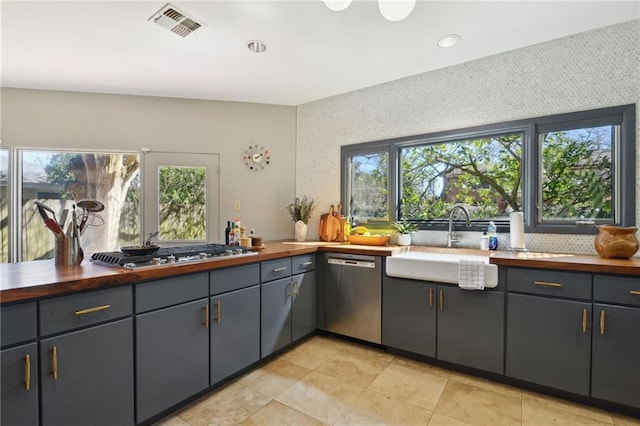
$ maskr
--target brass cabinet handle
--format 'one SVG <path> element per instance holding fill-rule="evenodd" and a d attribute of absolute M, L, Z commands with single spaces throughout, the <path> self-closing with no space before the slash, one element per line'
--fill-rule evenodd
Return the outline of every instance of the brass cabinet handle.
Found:
<path fill-rule="evenodd" d="M 296 280 L 295 282 L 296 290 L 295 288 L 295 293 L 296 297 L 299 297 L 300 284 L 299 280 Z"/>
<path fill-rule="evenodd" d="M 431 288 L 429 289 L 428 298 L 428 304 L 429 308 L 432 308 L 433 306 L 433 288 Z"/>
<path fill-rule="evenodd" d="M 205 312 L 205 319 L 203 324 L 205 325 L 205 328 L 209 328 L 209 320 L 210 308 L 208 302 L 203 309 Z"/>
<path fill-rule="evenodd" d="M 542 281 L 534 281 L 534 283 L 535 285 L 553 287 L 562 287 L 562 284 L 558 283 Z"/>
<path fill-rule="evenodd" d="M 221 301 L 217 301 L 214 305 L 216 306 L 216 315 L 215 322 L 219 324 L 221 320 Z"/>
<path fill-rule="evenodd" d="M 585 308 L 583 309 L 582 322 L 582 329 L 583 333 L 586 333 L 587 329 L 587 309 Z"/>
<path fill-rule="evenodd" d="M 26 390 L 30 390 L 30 381 L 31 373 L 30 360 L 30 356 L 31 355 L 27 354 L 24 359 L 24 369 L 25 375 L 24 379 L 25 383 L 25 388 Z"/>
<path fill-rule="evenodd" d="M 600 314 L 600 334 L 603 335 L 605 334 L 605 312 L 603 309 Z"/>
<path fill-rule="evenodd" d="M 108 309 L 112 306 L 110 304 L 106 304 L 104 305 L 98 306 L 80 310 L 76 311 L 75 310 L 75 315 L 78 315 L 77 316 L 96 312 Z"/>
<path fill-rule="evenodd" d="M 288 297 L 291 298 L 293 297 L 293 292 L 292 287 L 293 283 L 291 280 L 288 285 Z"/>
<path fill-rule="evenodd" d="M 54 380 L 57 380 L 58 376 L 57 355 L 57 347 L 53 346 L 51 350 L 52 364 L 52 376 Z"/>
<path fill-rule="evenodd" d="M 314 263 L 311 261 L 307 261 L 309 262 L 305 262 L 301 263 L 301 266 L 306 266 L 304 267 L 312 265 Z"/>
<path fill-rule="evenodd" d="M 636 295 L 640 296 L 640 291 L 634 290 L 632 290 L 628 292 L 631 293 L 629 294 Z"/>
<path fill-rule="evenodd" d="M 280 268 L 275 268 L 271 271 L 274 272 L 281 272 L 287 270 L 287 267 L 278 267 Z"/>
<path fill-rule="evenodd" d="M 444 299 L 443 290 L 439 290 L 439 307 L 442 312 L 444 305 Z"/>

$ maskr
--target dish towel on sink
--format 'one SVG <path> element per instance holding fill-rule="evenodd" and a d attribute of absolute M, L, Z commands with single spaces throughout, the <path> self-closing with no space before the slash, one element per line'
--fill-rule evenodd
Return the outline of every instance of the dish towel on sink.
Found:
<path fill-rule="evenodd" d="M 484 290 L 485 284 L 485 262 L 476 260 L 459 260 L 459 287 L 468 290 Z"/>

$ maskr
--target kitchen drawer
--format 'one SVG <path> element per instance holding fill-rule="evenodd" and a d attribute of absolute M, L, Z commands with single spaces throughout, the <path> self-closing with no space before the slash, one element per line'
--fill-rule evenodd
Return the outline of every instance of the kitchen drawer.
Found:
<path fill-rule="evenodd" d="M 304 273 L 305 272 L 316 269 L 316 253 L 311 253 L 313 254 L 308 254 L 295 256 L 291 258 L 292 260 L 292 274 Z"/>
<path fill-rule="evenodd" d="M 135 313 L 139 313 L 174 305 L 207 297 L 209 293 L 209 277 L 207 272 L 203 272 L 195 274 L 184 275 L 171 278 L 147 282 L 135 285 L 136 303 Z"/>
<path fill-rule="evenodd" d="M 130 285 L 113 288 L 87 292 L 43 300 L 39 302 L 40 322 L 40 335 L 44 336 L 56 333 L 79 328 L 132 315 L 132 290 Z"/>
<path fill-rule="evenodd" d="M 594 275 L 594 301 L 607 302 L 640 306 L 640 278 L 619 276 Z"/>
<path fill-rule="evenodd" d="M 37 332 L 37 321 L 36 302 L 30 302 L 11 305 L 5 305 L 0 307 L 1 345 L 2 347 L 30 340 L 36 338 Z"/>
<path fill-rule="evenodd" d="M 255 264 L 233 267 L 211 271 L 210 274 L 210 295 L 216 295 L 236 290 L 260 283 L 260 264 L 256 263 Z"/>
<path fill-rule="evenodd" d="M 554 270 L 547 270 L 520 268 L 508 268 L 507 273 L 507 287 L 509 292 L 518 292 L 541 295 L 546 295 L 582 299 L 591 299 L 592 295 L 592 275 L 588 274 L 569 272 L 565 272 Z"/>
<path fill-rule="evenodd" d="M 269 281 L 290 276 L 292 273 L 292 268 L 291 257 L 286 258 L 278 259 L 261 263 L 261 282 L 265 282 Z"/>

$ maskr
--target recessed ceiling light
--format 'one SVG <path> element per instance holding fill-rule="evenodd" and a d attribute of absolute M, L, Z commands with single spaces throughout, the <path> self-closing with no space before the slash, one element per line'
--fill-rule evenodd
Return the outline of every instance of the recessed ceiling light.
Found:
<path fill-rule="evenodd" d="M 438 42 L 438 46 L 444 48 L 452 47 L 453 46 L 458 43 L 461 39 L 460 35 L 454 34 L 450 34 L 441 38 Z"/>
<path fill-rule="evenodd" d="M 330 10 L 335 11 L 341 11 L 346 9 L 352 2 L 352 0 L 323 0 L 324 3 Z"/>
<path fill-rule="evenodd" d="M 267 45 L 263 42 L 259 40 L 251 40 L 246 43 L 246 47 L 251 51 L 255 53 L 261 53 L 263 52 L 267 49 Z"/>

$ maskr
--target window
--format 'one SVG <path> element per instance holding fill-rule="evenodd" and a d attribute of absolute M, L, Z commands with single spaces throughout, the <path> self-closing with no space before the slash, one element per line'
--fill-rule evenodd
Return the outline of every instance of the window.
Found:
<path fill-rule="evenodd" d="M 474 139 L 445 142 L 437 142 L 400 148 L 400 165 L 401 180 L 400 203 L 400 217 L 416 220 L 434 220 L 446 218 L 451 207 L 458 202 L 469 207 L 472 219 L 479 220 L 496 220 L 506 217 L 512 211 L 520 211 L 522 203 L 521 184 L 522 133 L 488 136 Z"/>
<path fill-rule="evenodd" d="M 19 190 L 21 201 L 19 224 L 21 228 L 20 248 L 22 261 L 53 258 L 54 242 L 54 234 L 43 224 L 43 219 L 35 208 L 35 201 L 42 202 L 55 213 L 47 212 L 48 217 L 53 217 L 60 222 L 65 209 L 69 212 L 66 223 L 60 223 L 63 229 L 67 228 L 76 202 L 85 199 L 93 199 L 99 201 L 107 207 L 100 213 L 88 212 L 77 206 L 75 209 L 80 221 L 84 220 L 86 224 L 82 237 L 82 246 L 87 255 L 94 252 L 119 250 L 119 246 L 138 244 L 140 232 L 139 173 L 140 160 L 138 154 L 114 153 L 99 153 L 32 150 L 18 150 L 19 174 Z"/>
<path fill-rule="evenodd" d="M 158 170 L 159 206 L 159 238 L 164 241 L 171 240 L 179 240 L 206 241 L 206 167 L 188 167 L 160 166 Z"/>
<path fill-rule="evenodd" d="M 508 230 L 508 214 L 513 211 L 523 211 L 528 232 L 595 233 L 595 224 L 635 225 L 635 105 L 622 106 L 543 117 L 466 129 L 342 147 L 343 175 L 343 200 L 347 200 L 347 210 L 358 222 L 372 215 L 357 215 L 366 203 L 366 210 L 372 212 L 389 211 L 391 220 L 406 219 L 419 224 L 420 229 L 444 229 L 450 207 L 456 203 L 466 204 L 471 213 L 475 230 L 484 230 L 489 220 L 496 221 L 499 230 Z M 367 185 L 359 186 L 353 177 L 362 175 Z M 388 160 L 380 161 L 381 153 L 388 153 Z M 364 193 L 369 202 L 363 203 Z"/>
<path fill-rule="evenodd" d="M 387 152 L 379 152 L 360 155 L 355 155 L 349 158 L 349 171 L 350 207 L 349 214 L 355 221 L 360 222 L 371 219 L 384 219 L 388 220 L 389 216 L 388 194 L 389 180 L 389 156 Z"/>

